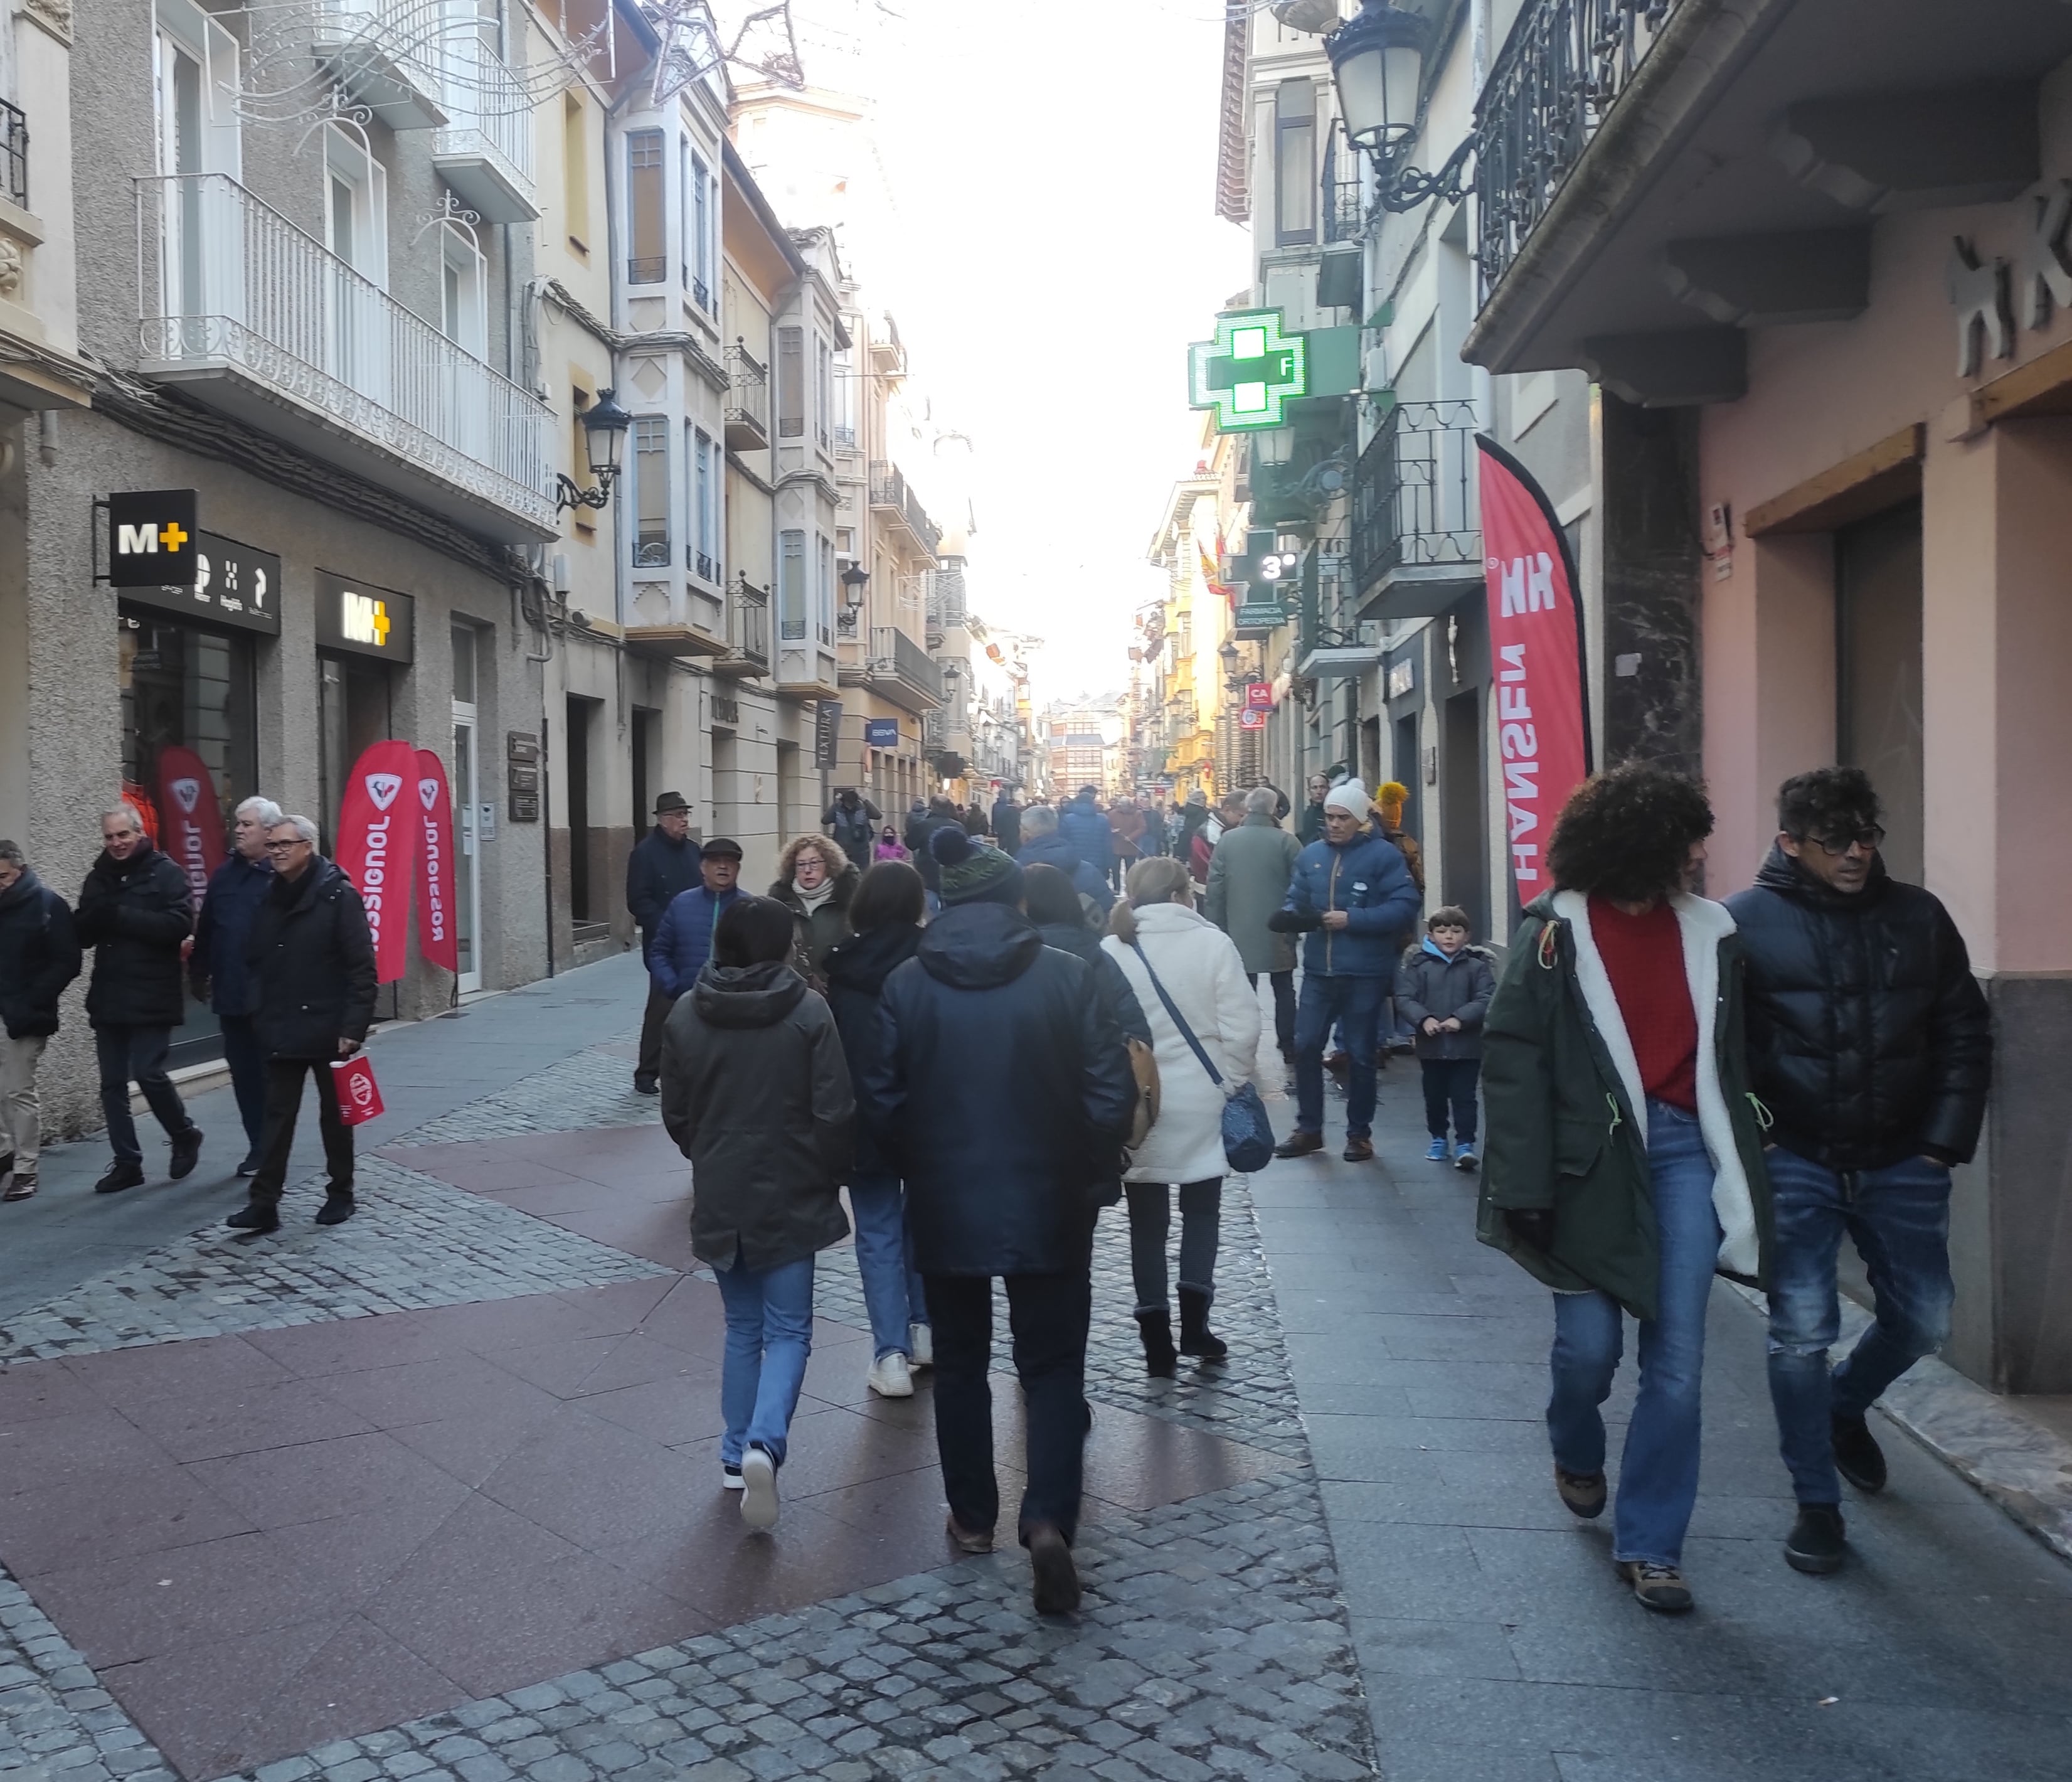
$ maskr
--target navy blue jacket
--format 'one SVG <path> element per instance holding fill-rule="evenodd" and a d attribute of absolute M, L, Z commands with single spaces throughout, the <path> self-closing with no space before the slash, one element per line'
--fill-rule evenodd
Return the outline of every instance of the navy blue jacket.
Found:
<path fill-rule="evenodd" d="M 233 850 L 212 876 L 197 918 L 194 947 L 188 962 L 190 978 L 198 996 L 207 986 L 212 1008 L 220 1014 L 248 1016 L 254 1010 L 256 994 L 247 972 L 246 949 L 254 917 L 273 886 L 275 873 L 269 860 L 251 862 Z"/>
<path fill-rule="evenodd" d="M 1104 876 L 1114 854 L 1112 830 L 1105 815 L 1096 809 L 1091 801 L 1075 798 L 1059 806 L 1059 835 L 1090 866 Z"/>
<path fill-rule="evenodd" d="M 712 932 L 721 914 L 742 895 L 738 885 L 716 897 L 701 883 L 672 898 L 647 947 L 647 961 L 654 987 L 672 999 L 689 990 L 709 957 Z"/>
<path fill-rule="evenodd" d="M 1075 891 L 1094 898 L 1104 912 L 1112 907 L 1114 897 L 1104 874 L 1088 864 L 1063 834 L 1054 833 L 1026 842 L 1016 854 L 1017 862 L 1025 866 L 1042 864 L 1055 867 L 1071 878 Z"/>
<path fill-rule="evenodd" d="M 625 901 L 641 932 L 643 961 L 648 960 L 654 935 L 672 899 L 681 892 L 701 884 L 701 847 L 697 840 L 672 841 L 658 824 L 628 854 Z"/>
<path fill-rule="evenodd" d="M 59 1031 L 60 994 L 82 969 L 82 957 L 70 909 L 60 895 L 43 886 L 33 870 L 25 867 L 12 885 L 0 894 L 0 1024 L 10 1039 L 45 1038 Z"/>
<path fill-rule="evenodd" d="M 1391 843 L 1369 831 L 1359 833 L 1341 848 L 1324 839 L 1308 844 L 1297 858 L 1281 918 L 1294 917 L 1289 926 L 1305 933 L 1302 967 L 1308 974 L 1393 979 L 1404 934 L 1413 928 L 1423 901 L 1401 853 Z M 1318 919 L 1330 910 L 1346 910 L 1350 920 L 1342 930 L 1325 928 Z"/>
<path fill-rule="evenodd" d="M 860 1107 L 866 1073 L 878 1056 L 881 1038 L 879 1002 L 884 984 L 891 972 L 915 956 L 924 933 L 919 924 L 892 924 L 844 938 L 827 956 L 824 969 L 828 986 L 825 996 L 835 1020 Z M 866 1124 L 860 1122 L 855 1138 L 853 1165 L 856 1178 L 882 1178 L 898 1173 Z"/>
<path fill-rule="evenodd" d="M 954 905 L 927 928 L 916 956 L 890 973 L 882 993 L 880 1049 L 864 1072 L 864 1114 L 904 1179 L 917 1264 L 924 1273 L 980 1276 L 1084 1270 L 1101 1186 L 1112 1182 L 1135 1105 L 1135 1085 L 1122 1036 L 1084 961 L 1044 945 L 1040 932 L 1018 911 L 1000 903 Z"/>

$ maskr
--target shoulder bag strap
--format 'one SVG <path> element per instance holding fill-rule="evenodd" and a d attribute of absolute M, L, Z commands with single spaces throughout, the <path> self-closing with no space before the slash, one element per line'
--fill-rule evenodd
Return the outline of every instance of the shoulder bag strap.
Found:
<path fill-rule="evenodd" d="M 1220 1088 L 1225 1082 L 1150 964 L 1140 943 L 1133 940 L 1128 944 L 1139 957 L 1163 1006 L 1181 1035 L 1184 1038 L 1213 1081 Z"/>

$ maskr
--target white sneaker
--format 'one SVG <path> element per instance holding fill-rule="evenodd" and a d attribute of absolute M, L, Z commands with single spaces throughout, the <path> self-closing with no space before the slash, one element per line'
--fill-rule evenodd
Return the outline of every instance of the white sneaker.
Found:
<path fill-rule="evenodd" d="M 768 1451 L 759 1447 L 751 1447 L 744 1455 L 742 1465 L 743 1493 L 741 1510 L 744 1523 L 752 1529 L 766 1530 L 774 1527 L 779 1520 L 779 1503 L 776 1488 L 776 1465 Z"/>
<path fill-rule="evenodd" d="M 722 1462 L 722 1489 L 731 1492 L 740 1492 L 745 1488 L 742 1471 L 739 1466 Z"/>
<path fill-rule="evenodd" d="M 887 1398 L 902 1398 L 913 1397 L 914 1387 L 906 1357 L 895 1350 L 874 1361 L 867 1377 L 867 1386 L 878 1395 Z"/>
<path fill-rule="evenodd" d="M 924 1323 L 910 1323 L 910 1367 L 914 1369 L 931 1368 L 933 1364 L 931 1326 Z"/>

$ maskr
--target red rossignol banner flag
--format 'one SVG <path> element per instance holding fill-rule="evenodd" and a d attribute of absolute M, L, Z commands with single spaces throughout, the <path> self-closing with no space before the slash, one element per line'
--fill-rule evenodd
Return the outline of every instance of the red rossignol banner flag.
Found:
<path fill-rule="evenodd" d="M 378 982 L 400 981 L 407 969 L 408 914 L 417 829 L 416 806 L 404 798 L 418 777 L 417 751 L 408 741 L 388 740 L 369 746 L 347 775 L 339 823 L 336 862 L 360 891 L 375 941 Z"/>
<path fill-rule="evenodd" d="M 421 827 L 416 879 L 418 950 L 427 961 L 450 972 L 458 973 L 453 810 L 446 776 L 440 757 L 430 749 L 416 751 L 415 796 Z"/>
<path fill-rule="evenodd" d="M 182 746 L 166 746 L 159 751 L 157 761 L 157 811 L 159 821 L 156 845 L 175 862 L 188 880 L 197 907 L 205 895 L 212 874 L 226 857 L 223 814 L 208 767 L 194 751 Z"/>
<path fill-rule="evenodd" d="M 1484 548 L 1491 655 L 1512 872 L 1521 905 L 1552 889 L 1544 856 L 1554 821 L 1572 791 L 1591 772 L 1589 731 L 1576 573 L 1566 537 L 1543 490 L 1519 462 L 1485 436 L 1478 435 L 1480 509 Z"/>

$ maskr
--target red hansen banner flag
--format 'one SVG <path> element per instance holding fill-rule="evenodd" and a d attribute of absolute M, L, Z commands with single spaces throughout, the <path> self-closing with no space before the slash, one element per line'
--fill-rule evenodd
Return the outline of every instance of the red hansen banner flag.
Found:
<path fill-rule="evenodd" d="M 458 972 L 458 939 L 454 924 L 455 894 L 452 805 L 442 762 L 435 751 L 421 748 L 416 751 L 415 807 L 421 826 L 417 883 L 417 936 L 420 952 L 427 961 L 450 972 Z"/>
<path fill-rule="evenodd" d="M 1480 513 L 1484 546 L 1491 656 L 1512 873 L 1522 905 L 1553 888 L 1545 866 L 1547 845 L 1556 819 L 1571 792 L 1591 772 L 1589 720 L 1576 573 L 1565 536 L 1544 492 L 1523 466 L 1491 441 L 1478 434 Z"/>
<path fill-rule="evenodd" d="M 174 861 L 188 880 L 197 908 L 206 892 L 212 874 L 226 857 L 222 809 L 208 766 L 194 751 L 182 746 L 166 746 L 158 751 L 156 765 L 158 830 L 157 846 Z"/>
<path fill-rule="evenodd" d="M 418 825 L 414 785 L 418 777 L 417 750 L 408 741 L 390 740 L 372 744 L 360 757 L 347 776 L 339 818 L 336 862 L 360 891 L 374 940 L 379 983 L 399 981 L 406 971 L 409 907 Z"/>

